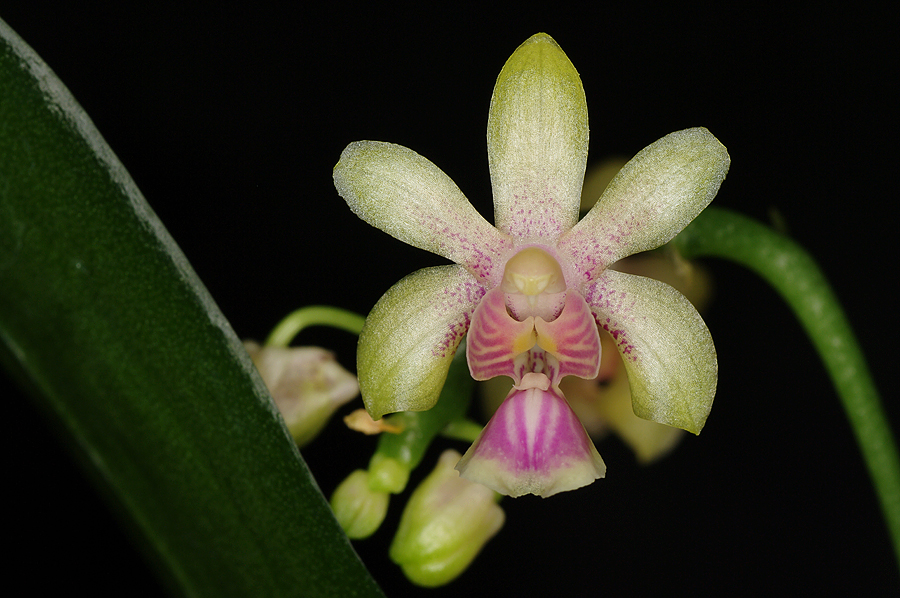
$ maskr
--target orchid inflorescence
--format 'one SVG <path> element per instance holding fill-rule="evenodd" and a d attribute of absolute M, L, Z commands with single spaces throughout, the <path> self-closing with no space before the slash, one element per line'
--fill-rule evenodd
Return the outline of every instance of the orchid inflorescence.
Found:
<path fill-rule="evenodd" d="M 677 291 L 661 282 L 608 269 L 616 260 L 666 244 L 712 201 L 731 162 L 724 146 L 703 127 L 671 133 L 638 153 L 614 178 L 594 208 L 579 222 L 578 211 L 588 149 L 588 122 L 584 92 L 578 73 L 555 41 L 546 34 L 536 34 L 518 48 L 500 72 L 491 101 L 487 137 L 496 226 L 490 226 L 440 168 L 404 146 L 365 140 L 348 145 L 334 170 L 335 187 L 358 217 L 399 239 L 452 260 L 455 265 L 426 268 L 409 275 L 387 291 L 368 316 L 358 346 L 358 375 L 364 404 L 374 420 L 390 412 L 430 409 L 438 399 L 451 359 L 465 336 L 469 369 L 477 381 L 504 375 L 512 379 L 509 395 L 456 467 L 462 476 L 513 497 L 529 493 L 546 496 L 583 486 L 604 475 L 606 467 L 559 388 L 564 376 L 596 377 L 600 362 L 599 328 L 610 332 L 626 366 L 637 416 L 699 433 L 711 408 L 717 379 L 717 360 L 710 333 L 694 307 Z"/>

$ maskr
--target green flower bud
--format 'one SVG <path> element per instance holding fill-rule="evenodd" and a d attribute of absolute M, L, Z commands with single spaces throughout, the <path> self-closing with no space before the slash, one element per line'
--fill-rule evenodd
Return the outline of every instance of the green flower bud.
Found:
<path fill-rule="evenodd" d="M 372 457 L 369 464 L 369 470 L 370 474 L 369 485 L 372 490 L 392 493 L 397 494 L 404 490 L 408 481 L 410 472 L 408 466 L 398 460 L 376 452 Z"/>
<path fill-rule="evenodd" d="M 384 519 L 386 514 L 389 500 L 389 493 L 370 490 L 369 473 L 364 470 L 356 470 L 347 477 L 336 489 L 331 498 L 330 504 L 338 521 L 350 539 L 363 539 L 368 537 L 376 531 Z"/>
<path fill-rule="evenodd" d="M 481 549 L 501 528 L 505 517 L 502 509 L 497 505 L 498 495 L 486 487 L 461 478 L 454 468 L 462 455 L 453 450 L 447 450 L 441 456 L 435 469 L 413 493 L 403 513 L 398 531 L 390 548 L 390 558 L 400 566 L 409 580 L 420 586 L 435 587 L 450 582 L 466 569 Z"/>

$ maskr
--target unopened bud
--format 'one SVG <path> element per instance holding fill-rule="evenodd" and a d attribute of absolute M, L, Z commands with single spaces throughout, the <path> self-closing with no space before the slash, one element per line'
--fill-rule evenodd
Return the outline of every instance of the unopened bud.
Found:
<path fill-rule="evenodd" d="M 394 458 L 385 456 L 377 451 L 372 457 L 369 464 L 369 485 L 373 490 L 398 494 L 404 490 L 408 481 L 410 473 L 409 466 Z"/>
<path fill-rule="evenodd" d="M 390 558 L 401 567 L 408 578 L 415 584 L 427 587 L 437 587 L 453 580 L 467 568 L 481 549 L 502 527 L 504 520 L 503 510 L 497 505 L 498 495 L 484 486 L 461 478 L 454 467 L 461 457 L 457 451 L 447 450 L 441 456 L 435 469 L 412 494 L 402 516 L 398 531 L 390 548 Z"/>
<path fill-rule="evenodd" d="M 341 366 L 330 352 L 316 347 L 297 347 L 261 346 L 248 340 L 244 345 L 262 377 L 297 444 L 302 447 L 316 437 L 337 409 L 358 395 L 359 389 L 356 377 Z"/>
<path fill-rule="evenodd" d="M 330 504 L 338 521 L 350 539 L 363 539 L 368 537 L 376 531 L 383 521 L 386 515 L 389 499 L 389 493 L 370 490 L 369 484 L 369 473 L 364 470 L 356 470 L 347 477 L 336 489 L 331 498 Z"/>

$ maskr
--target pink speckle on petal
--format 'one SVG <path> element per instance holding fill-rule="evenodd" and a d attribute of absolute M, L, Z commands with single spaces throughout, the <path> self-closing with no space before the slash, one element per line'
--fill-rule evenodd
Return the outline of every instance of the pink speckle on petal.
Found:
<path fill-rule="evenodd" d="M 641 357 L 628 332 L 628 322 L 635 320 L 635 301 L 626 293 L 616 289 L 611 289 L 598 282 L 585 288 L 585 299 L 590 306 L 599 327 L 608 332 L 614 340 L 622 357 L 636 363 Z"/>
<path fill-rule="evenodd" d="M 472 281 L 471 277 L 461 271 L 467 279 L 459 282 L 444 289 L 440 297 L 430 303 L 426 308 L 447 315 L 446 327 L 440 342 L 432 348 L 431 352 L 434 357 L 441 358 L 455 351 L 462 337 L 465 336 L 470 326 L 472 312 L 476 309 L 478 302 L 485 293 L 485 289 Z"/>

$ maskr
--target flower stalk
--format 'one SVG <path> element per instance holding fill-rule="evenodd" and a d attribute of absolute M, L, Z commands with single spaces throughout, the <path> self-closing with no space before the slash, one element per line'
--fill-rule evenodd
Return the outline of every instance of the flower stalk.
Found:
<path fill-rule="evenodd" d="M 472 397 L 474 382 L 469 375 L 464 344 L 450 365 L 447 379 L 437 404 L 433 409 L 420 412 L 402 412 L 388 417 L 390 426 L 399 429 L 397 433 L 381 433 L 376 450 L 369 461 L 369 471 L 357 471 L 350 475 L 333 494 L 330 502 L 342 526 L 350 538 L 360 539 L 370 536 L 379 528 L 386 515 L 389 495 L 402 493 L 407 485 L 411 471 L 417 467 L 434 439 L 449 429 L 456 430 L 469 428 L 464 417 Z"/>
<path fill-rule="evenodd" d="M 745 216 L 720 208 L 708 208 L 675 238 L 672 244 L 685 258 L 714 257 L 729 259 L 754 271 L 776 290 L 788 304 L 799 320 L 820 356 L 838 393 L 871 476 L 894 546 L 896 557 L 900 566 L 900 459 L 896 443 L 866 361 L 839 301 L 818 265 L 805 249 L 789 238 Z"/>
<path fill-rule="evenodd" d="M 396 463 L 408 472 L 412 471 L 421 461 L 432 441 L 453 423 L 462 422 L 473 394 L 474 381 L 469 375 L 464 345 L 451 363 L 446 382 L 441 392 L 440 399 L 432 409 L 419 412 L 403 412 L 390 416 L 390 423 L 402 429 L 399 434 L 382 434 L 369 466 L 386 462 Z M 393 493 L 403 492 L 402 486 Z"/>
<path fill-rule="evenodd" d="M 352 312 L 331 306 L 308 306 L 294 311 L 283 319 L 272 331 L 266 341 L 265 345 L 286 347 L 305 328 L 315 325 L 322 325 L 341 329 L 358 336 L 365 321 L 364 317 Z"/>

